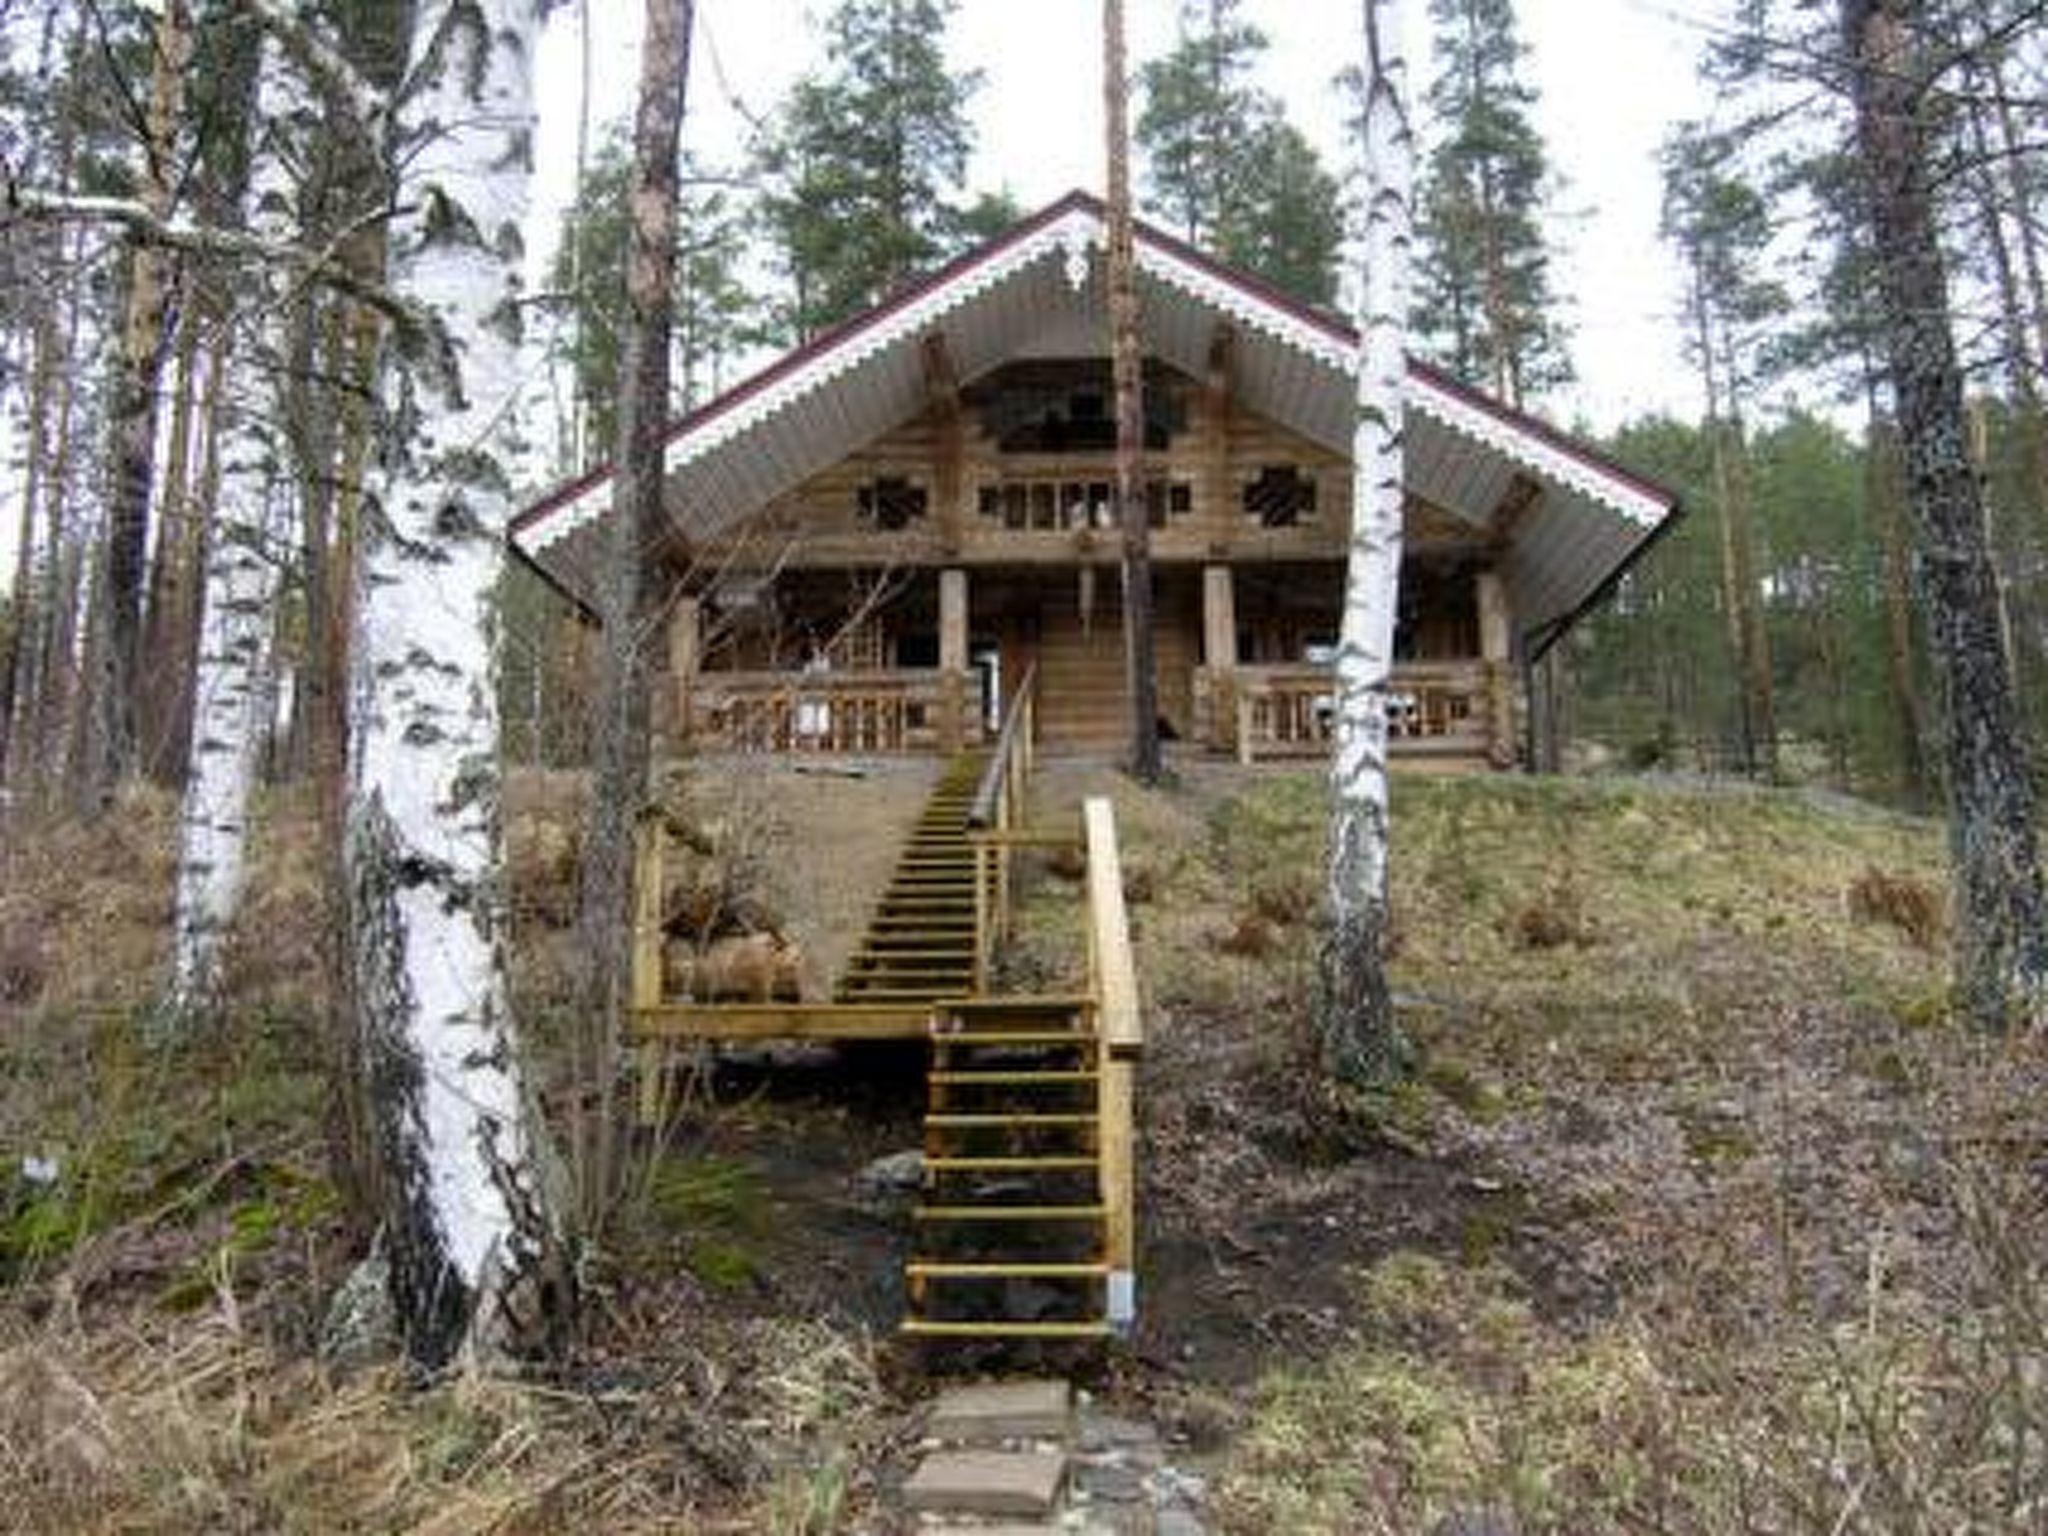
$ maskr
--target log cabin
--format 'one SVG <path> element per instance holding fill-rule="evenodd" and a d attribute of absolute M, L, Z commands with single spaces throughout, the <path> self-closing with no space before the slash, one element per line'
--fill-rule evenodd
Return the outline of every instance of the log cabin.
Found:
<path fill-rule="evenodd" d="M 651 552 L 669 597 L 656 720 L 673 743 L 727 751 L 950 753 L 986 740 L 1022 679 L 1035 677 L 1037 749 L 1050 753 L 1116 753 L 1127 740 L 1102 203 L 1077 191 L 679 419 L 668 432 L 668 540 Z M 1170 742 L 1247 761 L 1324 752 L 1350 507 L 1356 332 L 1348 325 L 1141 223 L 1135 237 L 1144 356 L 1142 489 L 1152 529 L 1160 729 Z M 1406 514 L 1389 727 L 1394 765 L 1504 769 L 1527 761 L 1532 669 L 1676 517 L 1674 496 L 1540 422 L 1416 360 L 1406 394 Z M 602 468 L 547 493 L 513 521 L 513 549 L 574 600 L 589 605 L 611 489 Z"/>

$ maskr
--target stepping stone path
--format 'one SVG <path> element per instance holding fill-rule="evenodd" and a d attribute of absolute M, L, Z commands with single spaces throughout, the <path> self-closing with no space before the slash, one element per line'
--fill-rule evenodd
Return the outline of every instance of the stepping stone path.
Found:
<path fill-rule="evenodd" d="M 923 1459 L 903 1486 L 902 1496 L 922 1536 L 1205 1536 L 1198 1510 L 1206 1490 L 1202 1479 L 1169 1466 L 1155 1427 L 1101 1412 L 1061 1381 L 1035 1380 L 952 1388 L 943 1392 L 931 1410 Z"/>

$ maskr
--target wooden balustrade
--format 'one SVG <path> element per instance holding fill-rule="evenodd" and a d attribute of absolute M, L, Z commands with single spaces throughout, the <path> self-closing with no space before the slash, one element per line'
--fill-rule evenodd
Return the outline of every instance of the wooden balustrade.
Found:
<path fill-rule="evenodd" d="M 1233 747 L 1240 762 L 1323 755 L 1329 748 L 1335 712 L 1334 677 L 1330 667 L 1305 664 L 1241 666 L 1224 672 L 1198 668 L 1196 682 L 1198 715 L 1206 725 L 1205 738 L 1215 745 Z M 1506 667 L 1496 663 L 1462 661 L 1401 663 L 1395 667 L 1388 700 L 1389 748 L 1394 756 L 1473 757 L 1504 765 L 1512 762 L 1512 743 L 1506 737 L 1511 714 Z"/>
<path fill-rule="evenodd" d="M 996 945 L 1010 929 L 1011 861 L 1015 845 L 1034 840 L 1022 833 L 1029 776 L 1034 761 L 1036 718 L 1036 668 L 1028 668 L 1009 701 L 991 754 L 968 812 L 969 837 L 975 851 L 976 922 L 974 975 L 976 991 L 987 991 L 989 965 Z"/>
<path fill-rule="evenodd" d="M 802 754 L 932 752 L 975 744 L 981 735 L 975 678 L 969 673 L 924 668 L 833 672 L 708 672 L 699 674 L 691 710 L 697 741 L 708 750 L 750 753 Z"/>

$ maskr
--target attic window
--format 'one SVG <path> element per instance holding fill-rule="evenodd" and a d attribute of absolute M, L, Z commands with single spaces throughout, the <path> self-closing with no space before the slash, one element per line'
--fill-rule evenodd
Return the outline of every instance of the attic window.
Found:
<path fill-rule="evenodd" d="M 1316 487 L 1314 479 L 1302 473 L 1299 468 L 1289 465 L 1264 467 L 1257 478 L 1243 486 L 1242 503 L 1245 514 L 1265 528 L 1287 528 L 1314 521 L 1316 509 Z"/>
<path fill-rule="evenodd" d="M 881 477 L 860 487 L 857 493 L 857 513 L 862 523 L 882 531 L 899 531 L 926 517 L 928 509 L 928 494 L 925 488 L 902 477 Z"/>

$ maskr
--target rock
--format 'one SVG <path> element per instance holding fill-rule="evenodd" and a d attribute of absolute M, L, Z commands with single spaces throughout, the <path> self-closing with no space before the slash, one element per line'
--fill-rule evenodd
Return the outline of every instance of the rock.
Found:
<path fill-rule="evenodd" d="M 924 1155 L 921 1150 L 909 1149 L 874 1159 L 854 1175 L 854 1185 L 863 1196 L 876 1199 L 900 1199 L 913 1195 L 921 1188 L 924 1177 Z"/>
<path fill-rule="evenodd" d="M 374 1254 L 357 1265 L 336 1290 L 330 1302 L 321 1329 L 319 1353 L 324 1362 L 341 1371 L 353 1371 L 389 1358 L 398 1350 L 399 1338 L 396 1317 L 389 1293 L 389 1266 L 381 1254 Z"/>
<path fill-rule="evenodd" d="M 1080 1448 L 1088 1452 L 1121 1447 L 1156 1447 L 1158 1443 L 1157 1431 L 1150 1425 L 1139 1421 L 1091 1412 L 1083 1415 L 1079 1437 Z"/>
<path fill-rule="evenodd" d="M 1206 1500 L 1208 1491 L 1207 1479 L 1200 1475 L 1166 1466 L 1160 1469 L 1154 1478 L 1157 1495 L 1162 1504 L 1175 1503 L 1198 1505 Z"/>
<path fill-rule="evenodd" d="M 1183 1509 L 1168 1507 L 1157 1512 L 1154 1528 L 1155 1536 L 1206 1536 L 1206 1529 L 1195 1515 Z"/>
<path fill-rule="evenodd" d="M 1075 1484 L 1090 1499 L 1110 1503 L 1126 1504 L 1144 1501 L 1148 1492 L 1144 1476 L 1133 1467 L 1112 1463 L 1099 1463 L 1079 1466 L 1075 1471 Z"/>

